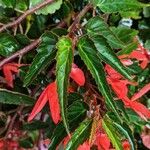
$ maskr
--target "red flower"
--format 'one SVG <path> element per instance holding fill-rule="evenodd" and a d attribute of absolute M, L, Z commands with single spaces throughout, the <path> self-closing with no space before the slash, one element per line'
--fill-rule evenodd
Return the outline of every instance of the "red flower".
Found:
<path fill-rule="evenodd" d="M 57 87 L 55 82 L 51 83 L 44 89 L 44 90 L 37 101 L 31 113 L 28 118 L 28 121 L 30 121 L 40 112 L 47 102 L 48 100 L 49 104 L 49 105 L 51 113 L 52 118 L 55 124 L 56 124 L 60 121 L 61 117 L 60 116 L 60 112 L 59 101 L 57 91 Z M 74 64 L 73 65 L 73 66 L 71 70 L 70 77 L 77 83 L 81 86 L 83 86 L 85 82 L 85 79 L 83 71 L 80 69 Z M 72 89 L 69 88 L 69 92 L 71 92 Z"/>
<path fill-rule="evenodd" d="M 134 101 L 135 100 L 139 99 L 141 97 L 150 90 L 150 83 L 146 85 L 145 85 L 141 90 L 134 94 L 132 98 L 130 99 Z"/>
<path fill-rule="evenodd" d="M 123 150 L 130 150 L 130 145 L 128 141 L 126 139 L 124 142 L 123 140 L 122 147 L 123 145 Z"/>
<path fill-rule="evenodd" d="M 86 141 L 81 145 L 79 146 L 77 150 L 90 150 L 90 145 L 88 141 Z"/>
<path fill-rule="evenodd" d="M 56 84 L 57 83 L 53 82 L 49 84 L 44 90 L 37 101 L 31 113 L 28 118 L 28 121 L 31 121 L 42 109 L 47 102 L 48 100 L 49 104 L 49 105 L 51 113 L 52 118 L 55 124 L 57 124 L 60 120 L 61 119 L 60 114 L 60 110 L 58 97 Z"/>
<path fill-rule="evenodd" d="M 118 98 L 122 100 L 125 106 L 130 108 L 134 110 L 139 116 L 145 120 L 147 119 L 145 118 L 150 118 L 150 110 L 147 109 L 149 108 L 147 108 L 142 104 L 141 103 L 132 101 L 133 100 L 135 100 L 139 98 L 144 94 L 150 90 L 150 84 L 149 84 L 145 86 L 137 93 L 131 98 L 131 100 L 129 99 L 127 95 L 128 95 L 128 88 L 127 86 L 128 84 L 133 85 L 137 85 L 137 83 L 133 83 L 128 81 L 129 80 L 123 80 L 121 75 L 108 65 L 106 65 L 105 70 L 107 71 L 108 75 L 107 79 L 108 83 L 109 83 L 116 94 Z M 122 58 L 124 58 L 124 56 L 119 57 Z M 126 55 L 125 56 L 126 58 Z"/>
<path fill-rule="evenodd" d="M 110 141 L 107 135 L 103 133 L 98 133 L 100 134 L 97 134 L 96 138 L 96 142 L 94 143 L 98 146 L 98 150 L 109 150 L 110 146 Z"/>
<path fill-rule="evenodd" d="M 3 69 L 4 76 L 6 81 L 8 85 L 9 86 L 13 88 L 13 74 L 15 74 L 19 72 L 19 67 L 24 65 L 24 64 L 10 63 L 6 64 L 5 64 L 2 69 Z"/>
<path fill-rule="evenodd" d="M 74 65 L 73 63 L 71 71 L 70 76 L 79 86 L 83 86 L 85 83 L 85 77 L 83 71 L 79 68 L 78 67 L 75 63 Z"/>

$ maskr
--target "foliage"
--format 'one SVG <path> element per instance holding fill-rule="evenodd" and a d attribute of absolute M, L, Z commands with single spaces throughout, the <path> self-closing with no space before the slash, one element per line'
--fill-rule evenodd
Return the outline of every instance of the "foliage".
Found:
<path fill-rule="evenodd" d="M 109 149 L 123 150 L 150 149 L 149 139 L 150 127 L 150 75 L 150 25 L 149 21 L 150 17 L 150 4 L 148 0 L 45 0 L 0 0 L 0 149 L 16 150 L 27 149 L 46 149 L 53 150 L 57 149 L 74 150 Z"/>

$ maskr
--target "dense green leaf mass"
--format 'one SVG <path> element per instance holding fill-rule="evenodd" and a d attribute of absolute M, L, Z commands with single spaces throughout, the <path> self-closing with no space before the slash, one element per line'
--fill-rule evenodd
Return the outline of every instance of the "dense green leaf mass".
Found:
<path fill-rule="evenodd" d="M 121 142 L 117 133 L 114 128 L 112 123 L 109 121 L 105 119 L 105 120 L 102 121 L 102 125 L 108 136 L 111 140 L 112 143 L 116 150 L 123 150 L 123 148 Z"/>
<path fill-rule="evenodd" d="M 92 0 L 93 4 L 98 7 L 105 13 L 112 13 L 126 11 L 137 10 L 147 6 L 150 6 L 143 3 L 141 3 L 137 0 Z"/>
<path fill-rule="evenodd" d="M 107 42 L 106 39 L 99 35 L 93 35 L 92 37 L 91 35 L 91 40 L 92 40 L 96 48 L 99 53 L 96 55 L 99 55 L 102 60 L 104 61 L 108 64 L 118 72 L 120 73 L 126 78 L 131 80 L 131 78 L 132 80 L 131 75 L 129 71 L 120 61 L 113 50 L 112 48 L 111 50 L 111 48 Z"/>
<path fill-rule="evenodd" d="M 47 6 L 46 6 L 43 8 L 37 11 L 36 10 L 36 14 L 43 14 L 44 15 L 56 13 L 54 12 L 59 9 L 61 7 L 62 1 L 63 0 L 57 0 L 55 1 Z M 42 0 L 30 0 L 30 6 L 31 8 L 44 1 Z"/>
<path fill-rule="evenodd" d="M 108 85 L 106 80 L 105 73 L 100 57 L 97 54 L 97 53 L 96 49 L 90 39 L 86 37 L 82 37 L 79 41 L 78 43 L 78 47 L 79 53 L 80 56 L 91 73 L 96 82 L 97 85 L 99 90 L 102 94 L 104 97 L 106 101 L 107 106 L 113 110 L 119 118 L 120 118 L 112 96 Z"/>
<path fill-rule="evenodd" d="M 65 149 L 68 150 L 76 150 L 80 144 L 81 144 L 89 137 L 90 133 L 91 126 L 92 120 L 90 119 L 86 119 L 82 122 L 81 122 L 80 126 L 75 130 L 71 138 L 67 144 Z"/>
<path fill-rule="evenodd" d="M 37 50 L 38 53 L 37 54 L 34 58 L 32 63 L 29 69 L 29 70 L 26 75 L 24 81 L 24 85 L 27 86 L 31 84 L 33 80 L 34 79 L 36 78 L 38 74 L 48 66 L 54 59 L 56 55 L 56 51 L 55 47 L 57 40 L 58 37 L 54 34 L 50 32 L 47 32 L 43 34 L 41 38 L 41 42 Z"/>
<path fill-rule="evenodd" d="M 108 25 L 102 18 L 97 16 L 98 17 L 94 17 L 90 19 L 86 25 L 86 27 L 88 34 L 94 35 L 95 33 L 96 35 L 99 34 L 105 37 L 108 41 L 108 43 L 109 43 L 115 48 L 124 48 L 126 46 L 125 43 L 120 40 L 118 36 L 111 31 Z"/>
<path fill-rule="evenodd" d="M 74 129 L 78 127 L 79 123 L 85 118 L 87 109 L 89 107 L 86 105 L 87 104 L 79 100 L 77 101 L 75 101 L 72 105 L 71 104 L 67 110 L 68 114 L 67 112 L 68 123 L 70 128 L 70 131 L 74 131 Z M 50 137 L 51 141 L 51 142 L 49 146 L 49 150 L 55 150 L 57 146 L 67 135 L 67 133 L 64 126 L 62 122 L 60 123 L 59 123 L 57 127 L 55 129 L 51 138 Z"/>
<path fill-rule="evenodd" d="M 0 36 L 0 55 L 5 56 L 6 57 L 10 55 L 18 50 L 19 50 L 20 46 L 16 39 L 11 35 L 6 33 L 1 33 Z"/>

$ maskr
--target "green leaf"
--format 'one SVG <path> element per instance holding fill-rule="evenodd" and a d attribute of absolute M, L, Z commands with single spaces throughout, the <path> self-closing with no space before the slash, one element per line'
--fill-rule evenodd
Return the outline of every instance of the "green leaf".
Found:
<path fill-rule="evenodd" d="M 19 49 L 20 45 L 19 47 L 19 44 L 13 36 L 9 34 L 5 33 L 1 33 L 0 36 L 0 55 L 5 56 L 5 57 L 10 55 Z"/>
<path fill-rule="evenodd" d="M 129 54 L 138 47 L 138 42 L 133 42 L 128 45 L 126 45 L 128 46 L 118 52 L 117 55 Z"/>
<path fill-rule="evenodd" d="M 137 19 L 141 19 L 140 12 L 141 14 L 141 10 L 136 10 L 132 11 L 126 11 L 120 12 L 122 18 L 130 18 Z"/>
<path fill-rule="evenodd" d="M 118 134 L 117 134 L 115 129 L 110 121 L 108 122 L 109 121 L 105 119 L 105 121 L 103 118 L 102 123 L 102 125 L 106 133 L 110 139 L 112 143 L 116 150 L 123 150 L 120 138 L 118 136 Z"/>
<path fill-rule="evenodd" d="M 67 144 L 65 150 L 76 150 L 80 144 L 81 144 L 89 137 L 90 133 L 92 120 L 90 119 L 85 119 L 80 125 L 74 132 L 71 138 Z"/>
<path fill-rule="evenodd" d="M 83 96 L 78 93 L 74 92 L 75 93 L 70 93 L 68 96 L 68 105 L 69 105 L 78 100 L 83 100 L 84 99 Z"/>
<path fill-rule="evenodd" d="M 117 124 L 119 123 L 114 122 L 115 127 L 119 129 L 120 130 L 120 134 L 121 133 L 127 138 L 128 138 L 131 148 L 131 150 L 136 150 L 134 138 L 132 134 L 132 132 L 130 128 L 129 128 L 127 124 L 123 123 L 123 125 Z"/>
<path fill-rule="evenodd" d="M 140 2 L 137 0 L 92 0 L 93 4 L 98 7 L 105 13 L 112 13 L 125 11 L 129 11 L 138 10 L 144 7 L 148 7 L 149 5 L 150 4 L 145 4 Z"/>
<path fill-rule="evenodd" d="M 28 4 L 27 0 L 16 0 L 16 3 L 15 10 L 19 10 L 23 11 L 27 10 L 28 6 L 27 4 Z"/>
<path fill-rule="evenodd" d="M 72 6 L 71 2 L 67 1 L 64 1 L 64 4 L 63 2 L 62 6 L 60 10 L 61 14 L 60 15 L 64 17 L 68 17 L 66 16 L 70 15 L 71 11 L 73 10 L 73 6 Z"/>
<path fill-rule="evenodd" d="M 99 53 L 98 54 L 102 60 L 106 62 L 108 64 L 118 72 L 124 76 L 126 78 L 131 80 L 132 79 L 129 71 L 120 61 L 113 50 L 111 48 L 107 42 L 105 38 L 104 38 L 100 35 L 96 35 L 94 36 L 95 35 L 91 36 L 91 40 L 92 40 L 96 48 Z"/>
<path fill-rule="evenodd" d="M 114 27 L 111 27 L 110 29 L 123 43 L 128 44 L 132 43 L 135 37 L 136 35 L 137 37 L 138 31 L 137 30 L 128 28 L 126 27 L 116 27 L 118 28 Z"/>
<path fill-rule="evenodd" d="M 48 5 L 43 8 L 39 9 L 41 10 L 36 11 L 36 14 L 39 14 L 37 15 L 41 14 L 46 15 L 55 13 L 55 11 L 59 9 L 61 7 L 62 1 L 63 0 L 55 0 L 54 2 Z M 30 8 L 31 8 L 44 1 L 45 0 L 30 0 Z"/>
<path fill-rule="evenodd" d="M 21 45 L 25 46 L 30 44 L 30 40 L 26 35 L 22 34 L 17 34 L 15 37 L 17 41 L 18 41 L 21 46 L 23 46 Z"/>
<path fill-rule="evenodd" d="M 53 28 L 51 31 L 52 33 L 58 35 L 59 37 L 64 35 L 68 35 L 66 34 L 68 33 L 66 29 L 62 28 Z"/>
<path fill-rule="evenodd" d="M 103 36 L 107 39 L 109 44 L 113 45 L 113 47 L 118 48 L 122 48 L 126 47 L 125 43 L 122 42 L 110 29 L 108 25 L 102 18 L 97 16 L 98 17 L 94 17 L 90 19 L 86 25 L 86 27 L 88 34 L 92 34 L 90 35 L 97 34 L 95 35 L 99 34 Z"/>
<path fill-rule="evenodd" d="M 34 103 L 35 102 L 34 99 L 28 96 L 17 92 L 13 92 L 8 90 L 2 89 L 0 89 L 0 103 L 8 104 L 23 105 L 32 106 Z"/>
<path fill-rule="evenodd" d="M 47 32 L 43 34 L 41 38 L 42 41 L 41 41 L 40 45 L 37 50 L 38 52 L 36 56 L 35 56 L 31 65 L 28 72 L 27 73 L 24 80 L 24 85 L 27 86 L 31 84 L 32 82 L 42 70 L 44 70 L 54 59 L 56 55 L 55 45 L 57 41 L 57 36 L 54 34 L 50 32 Z"/>
<path fill-rule="evenodd" d="M 19 145 L 24 148 L 29 149 L 29 148 L 33 148 L 34 145 L 32 140 L 31 137 L 25 137 L 27 138 L 23 138 L 19 139 Z"/>
<path fill-rule="evenodd" d="M 5 7 L 14 8 L 15 4 L 16 4 L 16 0 L 0 0 L 0 6 L 4 7 L 5 9 Z"/>
<path fill-rule="evenodd" d="M 74 131 L 74 130 L 85 117 L 86 116 L 87 108 L 88 107 L 84 102 L 77 100 L 79 101 L 75 101 L 72 105 L 71 104 L 67 110 L 68 114 L 67 112 L 68 121 L 70 129 L 70 131 Z M 60 123 L 59 123 L 55 129 L 51 138 L 50 137 L 51 141 L 51 142 L 49 146 L 49 150 L 55 150 L 57 146 L 67 135 L 65 128 L 62 122 Z"/>
<path fill-rule="evenodd" d="M 31 123 L 27 123 L 23 124 L 22 129 L 25 130 L 31 131 L 34 130 L 44 129 L 49 127 L 48 123 L 43 122 L 39 120 L 35 120 L 37 121 L 32 121 Z"/>
<path fill-rule="evenodd" d="M 67 103 L 67 93 L 68 83 L 69 75 L 71 70 L 73 58 L 72 42 L 70 38 L 66 37 L 61 37 L 63 38 L 60 38 L 57 44 L 58 51 L 57 52 L 57 56 L 56 61 L 57 59 L 56 68 L 56 76 L 57 88 L 59 100 L 60 101 L 61 113 L 62 119 L 67 132 L 68 132 L 69 135 L 68 123 L 67 125 L 66 115 L 66 111 L 65 111 Z"/>
<path fill-rule="evenodd" d="M 96 82 L 96 83 L 98 86 L 99 91 L 101 92 L 106 101 L 107 106 L 114 111 L 119 120 L 120 118 L 120 116 L 115 105 L 114 101 L 112 96 L 108 85 L 106 80 L 104 68 L 103 67 L 100 59 L 97 54 L 96 48 L 94 46 L 92 42 L 89 38 L 85 37 L 83 37 L 79 40 L 78 44 L 78 48 L 79 54 L 81 58 L 84 62 L 87 67 L 91 73 Z"/>

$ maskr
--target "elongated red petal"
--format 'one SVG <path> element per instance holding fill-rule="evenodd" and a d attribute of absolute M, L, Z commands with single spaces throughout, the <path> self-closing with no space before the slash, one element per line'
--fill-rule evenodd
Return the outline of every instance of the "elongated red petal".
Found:
<path fill-rule="evenodd" d="M 83 71 L 74 64 L 73 65 L 70 73 L 70 77 L 80 86 L 83 86 L 85 83 L 85 77 Z"/>
<path fill-rule="evenodd" d="M 12 87 L 13 89 L 13 72 L 16 73 L 20 72 L 19 71 L 18 67 L 25 65 L 24 64 L 10 63 L 6 64 L 3 66 L 3 71 L 5 78 L 5 79 L 7 82 L 8 86 Z"/>
<path fill-rule="evenodd" d="M 107 72 L 110 78 L 117 79 L 121 79 L 122 78 L 121 74 L 120 74 L 111 67 L 111 66 L 107 64 L 105 67 L 105 69 Z"/>
<path fill-rule="evenodd" d="M 126 80 L 121 80 L 115 79 L 107 78 L 108 83 L 112 86 L 112 88 L 118 97 L 119 98 L 121 99 L 127 95 L 128 91 Z M 123 82 L 124 81 L 126 82 Z"/>
<path fill-rule="evenodd" d="M 146 118 L 149 119 L 150 119 L 150 111 L 147 107 L 140 103 L 135 101 L 131 101 L 130 104 L 130 108 L 132 108 L 139 116 L 145 120 Z"/>
<path fill-rule="evenodd" d="M 60 108 L 58 96 L 57 91 L 56 83 L 55 82 L 51 83 L 48 87 L 48 95 L 49 105 L 51 113 L 52 118 L 55 124 L 57 124 L 61 119 L 60 112 Z"/>
<path fill-rule="evenodd" d="M 47 93 L 47 89 L 46 87 L 38 99 L 35 105 L 34 104 L 34 108 L 33 108 L 31 113 L 28 118 L 28 121 L 31 121 L 42 109 L 46 103 L 48 99 Z"/>
<path fill-rule="evenodd" d="M 133 95 L 131 99 L 133 101 L 139 99 L 141 97 L 150 90 L 150 83 L 146 85 L 142 88 L 142 89 Z"/>
<path fill-rule="evenodd" d="M 145 69 L 146 68 L 148 64 L 148 60 L 143 60 L 141 64 L 140 65 L 142 69 Z"/>
<path fill-rule="evenodd" d="M 140 61 L 144 60 L 148 60 L 147 59 L 146 55 L 139 51 L 134 51 L 130 54 L 129 58 L 134 58 Z"/>
<path fill-rule="evenodd" d="M 77 150 L 90 150 L 90 145 L 88 141 L 86 141 L 81 145 L 79 146 Z"/>
<path fill-rule="evenodd" d="M 98 134 L 96 138 L 96 145 L 97 145 L 99 150 L 103 149 L 104 150 L 109 150 L 110 146 L 110 141 L 107 135 L 105 134 L 101 134 L 103 133 L 99 134 Z"/>
<path fill-rule="evenodd" d="M 5 66 L 4 68 L 3 66 L 3 71 L 5 79 L 8 85 L 9 86 L 13 88 L 13 77 L 12 73 L 9 68 Z"/>

